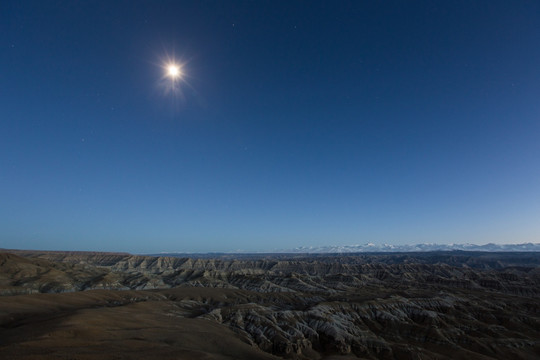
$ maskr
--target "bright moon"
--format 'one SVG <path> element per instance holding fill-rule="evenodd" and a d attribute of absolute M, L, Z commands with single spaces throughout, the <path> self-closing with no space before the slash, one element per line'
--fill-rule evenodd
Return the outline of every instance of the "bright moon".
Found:
<path fill-rule="evenodd" d="M 172 64 L 167 67 L 168 75 L 174 79 L 175 78 L 179 77 L 181 73 L 179 67 L 176 65 Z"/>

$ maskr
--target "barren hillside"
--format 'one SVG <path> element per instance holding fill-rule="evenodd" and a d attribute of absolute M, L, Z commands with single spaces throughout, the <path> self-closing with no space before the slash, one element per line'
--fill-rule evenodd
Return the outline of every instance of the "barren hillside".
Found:
<path fill-rule="evenodd" d="M 41 252 L 19 252 L 0 254 L 0 289 L 5 296 L 0 297 L 0 352 L 3 358 L 97 358 L 141 358 L 151 356 L 162 358 L 282 358 L 305 359 L 328 358 L 443 359 L 498 358 L 532 359 L 540 357 L 540 279 L 539 254 L 455 254 L 332 256 L 259 256 L 232 258 L 184 258 L 135 256 L 127 254 Z"/>

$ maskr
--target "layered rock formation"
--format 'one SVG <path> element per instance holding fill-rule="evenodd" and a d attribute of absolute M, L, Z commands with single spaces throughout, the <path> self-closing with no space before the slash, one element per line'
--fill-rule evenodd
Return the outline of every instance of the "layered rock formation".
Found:
<path fill-rule="evenodd" d="M 0 253 L 0 290 L 4 295 L 29 294 L 0 297 L 1 313 L 0 354 L 34 356 L 46 346 L 48 340 L 57 339 L 56 346 L 47 347 L 51 354 L 66 354 L 66 343 L 71 350 L 91 347 L 88 358 L 100 355 L 97 345 L 105 340 L 93 333 L 87 334 L 81 321 L 77 322 L 81 314 L 101 318 L 103 326 L 121 333 L 132 326 L 121 319 L 122 312 L 140 320 L 138 330 L 126 331 L 143 340 L 153 338 L 149 347 L 141 346 L 138 356 L 159 349 L 164 357 L 189 358 L 197 351 L 211 358 L 282 358 L 307 359 L 340 356 L 389 359 L 500 358 L 532 359 L 540 356 L 540 266 L 540 254 L 485 254 L 447 253 L 340 256 L 245 256 L 238 258 L 185 258 L 136 256 L 125 254 L 37 252 Z M 170 336 L 180 324 L 208 330 L 216 348 L 208 353 L 185 342 L 186 335 Z M 21 333 L 12 329 L 31 328 L 36 312 L 38 318 L 54 327 L 68 324 L 74 336 L 54 332 L 44 339 L 42 334 L 20 338 Z M 115 344 L 118 349 L 115 356 L 122 358 L 134 339 L 120 336 Z M 67 294 L 46 295 L 55 306 L 34 307 L 42 298 L 37 293 L 71 292 Z M 221 334 L 236 346 L 234 353 L 222 354 Z M 72 345 L 86 338 L 92 345 Z M 162 325 L 156 326 L 156 318 L 163 319 Z M 153 326 L 157 333 L 147 334 Z"/>

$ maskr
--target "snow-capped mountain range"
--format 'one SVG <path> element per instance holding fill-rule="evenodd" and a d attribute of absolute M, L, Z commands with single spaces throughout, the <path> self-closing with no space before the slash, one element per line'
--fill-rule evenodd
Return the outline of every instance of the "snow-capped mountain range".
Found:
<path fill-rule="evenodd" d="M 439 251 L 477 251 L 500 252 L 527 252 L 536 251 L 540 252 L 540 243 L 504 244 L 498 244 L 490 243 L 482 245 L 472 244 L 446 244 L 426 243 L 411 245 L 397 245 L 385 244 L 379 245 L 371 243 L 366 244 L 335 246 L 311 246 L 299 247 L 292 249 L 285 249 L 274 251 L 278 253 L 347 253 L 380 252 L 416 252 Z"/>

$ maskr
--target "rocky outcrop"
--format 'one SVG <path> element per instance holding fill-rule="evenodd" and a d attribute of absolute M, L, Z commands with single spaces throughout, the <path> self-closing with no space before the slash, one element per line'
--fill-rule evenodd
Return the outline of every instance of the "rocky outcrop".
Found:
<path fill-rule="evenodd" d="M 138 302 L 149 302 L 166 317 L 203 320 L 230 330 L 242 342 L 267 354 L 292 359 L 309 359 L 338 355 L 375 359 L 391 359 L 500 358 L 531 359 L 540 357 L 540 267 L 515 265 L 516 254 L 511 255 L 510 265 L 499 258 L 497 267 L 492 264 L 493 259 L 448 256 L 448 263 L 440 261 L 445 255 L 433 255 L 439 260 L 432 265 L 425 259 L 397 254 L 393 260 L 387 255 L 370 259 L 364 256 L 288 258 L 281 256 L 274 258 L 215 259 L 133 256 L 126 254 L 96 254 L 26 253 L 24 257 L 3 252 L 0 256 L 0 288 L 3 295 L 61 292 L 99 289 L 132 290 L 150 290 L 146 298 L 136 291 Z M 104 302 L 109 306 L 131 306 L 132 301 Z M 527 264 L 534 261 L 534 254 L 528 254 Z"/>

